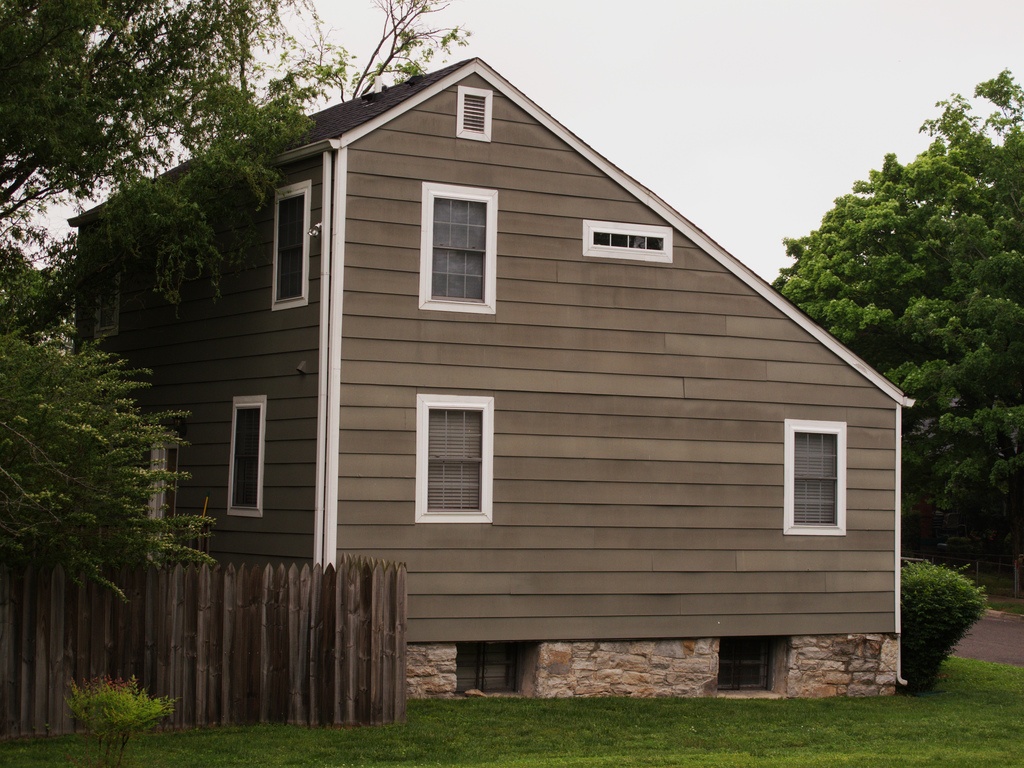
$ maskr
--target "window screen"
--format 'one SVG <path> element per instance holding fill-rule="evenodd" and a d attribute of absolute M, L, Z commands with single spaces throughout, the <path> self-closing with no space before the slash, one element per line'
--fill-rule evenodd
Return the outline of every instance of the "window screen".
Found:
<path fill-rule="evenodd" d="M 483 415 L 480 411 L 432 409 L 429 414 L 428 483 L 427 506 L 430 511 L 448 511 L 479 510 L 481 506 L 482 423 Z"/>
<path fill-rule="evenodd" d="M 436 198 L 434 202 L 433 229 L 432 298 L 468 299 L 482 301 L 484 297 L 484 272 L 486 241 L 487 203 L 474 201 L 443 198 Z"/>
<path fill-rule="evenodd" d="M 277 300 L 301 297 L 303 293 L 303 263 L 305 195 L 296 195 L 278 201 L 277 262 Z"/>
<path fill-rule="evenodd" d="M 837 521 L 837 434 L 797 432 L 794 437 L 794 523 L 798 525 L 835 525 Z"/>
<path fill-rule="evenodd" d="M 258 507 L 260 435 L 261 409 L 257 407 L 237 408 L 235 412 L 234 463 L 232 495 L 232 506 L 251 507 Z"/>

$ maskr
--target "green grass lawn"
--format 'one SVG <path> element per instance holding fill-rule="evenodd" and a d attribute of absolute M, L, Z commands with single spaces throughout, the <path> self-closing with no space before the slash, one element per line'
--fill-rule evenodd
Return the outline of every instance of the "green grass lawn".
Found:
<path fill-rule="evenodd" d="M 921 697 L 809 700 L 651 699 L 587 699 L 565 700 L 488 699 L 410 702 L 407 725 L 346 730 L 306 729 L 282 725 L 148 734 L 129 746 L 129 764 L 146 768 L 208 768 L 219 766 L 473 766 L 627 768 L 635 766 L 769 767 L 822 766 L 931 766 L 976 768 L 1024 765 L 1024 669 L 954 658 L 946 663 L 939 693 Z M 80 736 L 56 739 L 0 743 L 0 766 L 58 766 L 83 755 Z"/>
<path fill-rule="evenodd" d="M 994 610 L 1021 615 L 1024 615 L 1024 603 L 1021 602 L 1001 601 L 998 598 L 994 599 L 990 597 L 988 601 L 988 607 Z"/>

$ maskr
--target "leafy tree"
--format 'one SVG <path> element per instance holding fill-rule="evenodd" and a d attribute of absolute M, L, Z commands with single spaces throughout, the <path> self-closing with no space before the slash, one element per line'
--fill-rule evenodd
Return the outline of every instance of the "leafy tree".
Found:
<path fill-rule="evenodd" d="M 77 295 L 93 294 L 122 270 L 151 269 L 156 289 L 174 303 L 183 282 L 205 276 L 216 281 L 225 259 L 245 252 L 245 240 L 219 240 L 218 225 L 231 220 L 242 233 L 250 215 L 268 200 L 280 177 L 273 160 L 310 128 L 305 112 L 330 86 L 361 86 L 370 78 L 418 71 L 436 52 L 465 42 L 465 31 L 430 26 L 425 19 L 448 4 L 422 0 L 378 0 L 387 21 L 379 44 L 360 75 L 346 49 L 327 42 L 307 0 L 7 0 L 0 7 L 0 286 L 0 329 L 39 333 L 67 321 Z M 38 222 L 50 204 L 93 200 L 103 194 L 109 200 L 82 239 L 52 240 Z M 298 46 L 284 22 L 295 15 L 318 33 L 323 60 L 318 62 Z M 22 283 L 30 283 L 35 293 L 22 293 Z"/>
<path fill-rule="evenodd" d="M 922 127 L 934 140 L 926 151 L 904 166 L 892 155 L 825 215 L 819 229 L 802 238 L 786 240 L 787 252 L 796 262 L 782 271 L 774 287 L 918 401 L 905 415 L 905 478 L 907 490 L 918 498 L 931 497 L 943 508 L 994 502 L 1003 506 L 1011 522 L 1014 554 L 1024 549 L 1024 207 L 1024 93 L 1008 71 L 978 86 L 974 95 L 996 109 L 986 117 L 977 116 L 971 102 L 959 95 L 939 104 L 942 113 Z"/>
<path fill-rule="evenodd" d="M 465 31 L 432 27 L 425 19 L 447 5 L 423 0 L 379 0 L 387 19 L 381 41 L 360 75 L 347 50 L 321 40 L 319 63 L 298 47 L 284 20 L 298 14 L 320 30 L 309 0 L 4 0 L 0 5 L 0 361 L 0 563 L 62 563 L 68 570 L 99 578 L 101 566 L 198 558 L 187 545 L 202 522 L 188 516 L 154 520 L 145 513 L 154 482 L 173 479 L 145 463 L 152 445 L 175 440 L 161 424 L 170 414 L 142 415 L 129 396 L 141 374 L 89 345 L 72 355 L 66 322 L 91 310 L 83 298 L 103 296 L 120 274 L 142 274 L 166 300 L 177 303 L 184 282 L 204 278 L 216 281 L 228 262 L 246 253 L 248 223 L 280 182 L 276 158 L 310 129 L 306 111 L 330 87 L 360 88 L 370 79 L 417 72 L 436 52 L 464 42 Z M 56 239 L 39 222 L 49 206 L 71 202 L 83 205 L 104 195 L 108 201 L 85 216 L 80 235 Z"/>
<path fill-rule="evenodd" d="M 149 501 L 159 483 L 175 483 L 180 476 L 147 462 L 152 446 L 181 442 L 166 425 L 175 414 L 141 414 L 130 395 L 141 385 L 135 372 L 92 345 L 72 354 L 58 341 L 50 340 L 34 345 L 10 333 L 0 337 L 0 469 L 0 563 L 8 565 L 62 565 L 68 573 L 102 581 L 102 567 L 204 559 L 189 543 L 202 534 L 204 519 L 194 516 L 151 517 Z"/>
<path fill-rule="evenodd" d="M 380 10 L 383 20 L 380 39 L 361 69 L 347 49 L 332 42 L 330 32 L 325 32 L 318 19 L 315 25 L 314 33 L 303 47 L 304 53 L 298 60 L 298 69 L 312 79 L 322 83 L 342 101 L 355 97 L 377 81 L 392 78 L 405 78 L 423 73 L 437 51 L 449 53 L 453 46 L 465 46 L 471 33 L 460 26 L 450 28 L 430 23 L 426 17 L 449 7 L 450 2 L 430 2 L 426 0 L 373 0 L 373 5 Z"/>

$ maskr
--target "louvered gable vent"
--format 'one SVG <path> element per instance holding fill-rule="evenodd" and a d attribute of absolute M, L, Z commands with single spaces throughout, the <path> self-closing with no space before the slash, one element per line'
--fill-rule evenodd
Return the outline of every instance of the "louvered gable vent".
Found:
<path fill-rule="evenodd" d="M 458 90 L 458 137 L 483 141 L 491 141 L 491 131 L 492 92 L 488 90 L 460 86 Z"/>
<path fill-rule="evenodd" d="M 465 98 L 463 117 L 463 130 L 484 133 L 486 126 L 486 99 L 480 96 L 467 94 Z"/>

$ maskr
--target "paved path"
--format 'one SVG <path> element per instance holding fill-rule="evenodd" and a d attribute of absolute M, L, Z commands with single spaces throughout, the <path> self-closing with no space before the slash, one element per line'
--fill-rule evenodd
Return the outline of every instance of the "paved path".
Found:
<path fill-rule="evenodd" d="M 956 656 L 1024 667 L 1024 616 L 988 611 L 986 615 L 973 627 L 971 631 L 956 647 L 952 654 Z"/>

